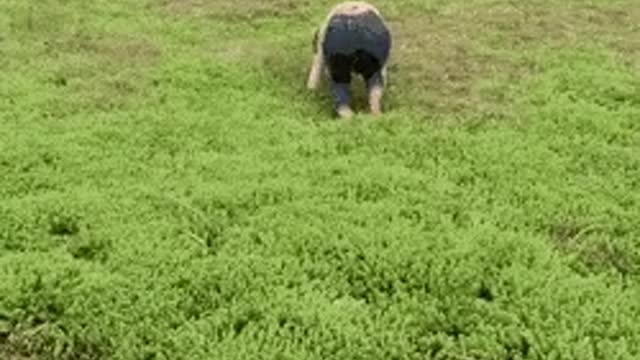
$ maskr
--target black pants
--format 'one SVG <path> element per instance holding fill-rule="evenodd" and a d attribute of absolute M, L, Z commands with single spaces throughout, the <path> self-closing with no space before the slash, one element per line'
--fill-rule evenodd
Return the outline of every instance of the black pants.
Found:
<path fill-rule="evenodd" d="M 351 98 L 349 89 L 352 73 L 356 73 L 362 76 L 367 83 L 369 89 L 374 86 L 383 86 L 382 68 L 388 59 L 391 43 L 390 33 L 380 18 L 373 11 L 356 15 L 336 15 L 329 21 L 323 43 L 323 51 L 330 76 L 337 106 L 349 105 Z"/>

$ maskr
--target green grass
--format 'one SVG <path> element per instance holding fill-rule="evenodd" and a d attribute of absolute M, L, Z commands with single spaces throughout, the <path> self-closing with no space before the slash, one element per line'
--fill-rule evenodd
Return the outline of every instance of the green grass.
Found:
<path fill-rule="evenodd" d="M 0 359 L 44 359 L 497 359 L 629 360 L 640 358 L 640 25 L 640 9 L 634 0 L 524 0 L 381 0 L 375 4 L 388 16 L 396 39 L 386 99 L 387 113 L 379 121 L 363 113 L 347 123 L 333 119 L 326 85 L 317 94 L 305 91 L 313 31 L 333 2 L 326 1 L 126 0 L 5 0 L 0 3 Z"/>

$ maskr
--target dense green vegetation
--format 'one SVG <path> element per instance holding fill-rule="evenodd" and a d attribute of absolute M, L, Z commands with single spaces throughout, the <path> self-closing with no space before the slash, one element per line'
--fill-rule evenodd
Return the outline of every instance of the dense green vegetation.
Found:
<path fill-rule="evenodd" d="M 333 119 L 327 90 L 309 94 L 305 86 L 314 29 L 333 2 L 293 0 L 234 1 L 222 0 L 0 0 L 0 359 L 497 359 L 640 359 L 640 10 L 636 0 L 381 0 L 375 3 L 387 15 L 396 39 L 384 117 L 376 120 L 364 113 L 347 123 Z"/>

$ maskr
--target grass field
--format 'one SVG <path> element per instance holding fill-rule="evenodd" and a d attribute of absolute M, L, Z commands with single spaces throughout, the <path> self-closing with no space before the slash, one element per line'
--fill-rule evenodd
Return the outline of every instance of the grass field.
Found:
<path fill-rule="evenodd" d="M 349 123 L 334 119 L 326 84 L 316 94 L 305 90 L 313 32 L 333 3 L 326 0 L 94 0 L 1 0 L 0 5 L 0 359 L 76 359 L 258 359 L 623 360 L 640 359 L 640 7 L 635 0 L 380 0 L 374 3 L 386 14 L 395 38 L 384 117 L 375 119 L 363 112 Z M 359 90 L 359 109 L 364 108 L 363 91 Z"/>

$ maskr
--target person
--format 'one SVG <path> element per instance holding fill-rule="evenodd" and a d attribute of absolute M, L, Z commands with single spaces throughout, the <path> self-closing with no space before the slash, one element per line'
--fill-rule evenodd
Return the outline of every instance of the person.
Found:
<path fill-rule="evenodd" d="M 382 99 L 387 77 L 386 65 L 389 58 L 392 42 L 391 33 L 378 9 L 371 4 L 361 1 L 347 1 L 334 6 L 331 10 L 324 23 L 315 31 L 313 45 L 315 52 L 307 83 L 307 87 L 312 90 L 318 87 L 323 71 L 328 75 L 337 113 L 340 118 L 351 118 L 354 113 L 351 106 L 352 99 L 350 87 L 353 73 L 360 75 L 366 82 L 369 106 L 371 113 L 376 116 L 382 114 Z"/>

